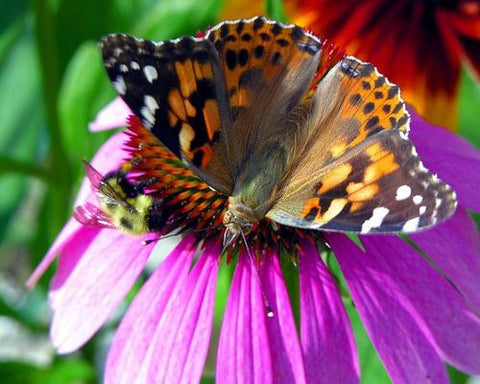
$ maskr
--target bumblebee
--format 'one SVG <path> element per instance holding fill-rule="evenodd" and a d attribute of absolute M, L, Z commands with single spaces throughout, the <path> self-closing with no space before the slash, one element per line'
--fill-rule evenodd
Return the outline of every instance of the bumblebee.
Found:
<path fill-rule="evenodd" d="M 149 186 L 153 180 L 148 180 L 135 183 L 128 179 L 127 174 L 129 166 L 125 166 L 104 176 L 91 166 L 88 162 L 84 161 L 87 176 L 100 201 L 100 208 L 91 206 L 83 207 L 76 207 L 75 216 L 82 224 L 93 226 L 113 227 L 133 235 L 142 235 L 151 232 L 159 232 L 164 226 L 168 218 L 168 212 L 162 200 L 145 193 L 144 189 Z"/>

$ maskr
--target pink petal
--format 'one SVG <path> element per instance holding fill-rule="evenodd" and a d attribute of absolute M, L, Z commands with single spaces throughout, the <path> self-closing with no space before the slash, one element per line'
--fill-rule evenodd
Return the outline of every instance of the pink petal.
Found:
<path fill-rule="evenodd" d="M 301 330 L 303 350 L 308 383 L 359 383 L 360 370 L 353 333 L 349 319 L 336 286 L 332 278 L 320 257 L 318 251 L 314 245 L 303 241 L 299 256 L 300 280 Z"/>
<path fill-rule="evenodd" d="M 56 257 L 57 255 L 61 253 L 63 249 L 69 247 L 70 243 L 75 241 L 76 238 L 80 238 L 84 239 L 89 238 L 93 238 L 102 229 L 98 228 L 86 228 L 79 223 L 73 218 L 71 217 L 58 236 L 41 262 L 34 271 L 25 284 L 30 288 L 33 288 L 39 279 L 45 272 Z M 86 243 L 86 241 L 82 239 L 82 243 Z"/>
<path fill-rule="evenodd" d="M 87 341 L 103 324 L 127 294 L 142 270 L 155 243 L 142 246 L 142 239 L 132 237 L 115 230 L 103 229 L 97 233 L 95 239 L 76 236 L 63 251 L 60 258 L 57 272 L 52 282 L 49 299 L 54 315 L 51 330 L 51 337 L 53 343 L 60 353 L 66 353 L 75 350 Z"/>
<path fill-rule="evenodd" d="M 191 273 L 183 280 L 182 287 L 178 294 L 170 298 L 159 321 L 158 326 L 152 341 L 152 345 L 144 362 L 137 383 L 192 383 L 199 382 L 202 376 L 203 369 L 208 350 L 212 326 L 217 274 L 221 249 L 215 245 L 208 245 L 198 260 Z"/>
<path fill-rule="evenodd" d="M 100 228 L 93 229 L 91 228 L 87 229 L 73 218 L 70 218 L 60 233 L 42 261 L 32 274 L 26 283 L 29 288 L 32 288 L 50 265 L 58 254 L 64 249 L 69 246 L 69 242 L 75 240 L 75 236 L 83 239 L 93 231 L 99 232 Z M 123 147 L 128 137 L 123 133 L 117 133 L 108 139 L 106 143 L 101 147 L 93 159 L 92 164 L 98 171 L 104 174 L 117 168 L 123 161 L 126 156 L 126 153 Z M 93 204 L 97 204 L 97 198 L 91 187 L 87 178 L 84 178 L 81 185 L 79 192 L 76 198 L 74 206 L 86 205 L 88 203 Z"/>
<path fill-rule="evenodd" d="M 219 383 L 272 383 L 273 379 L 271 352 L 267 331 L 269 319 L 266 312 L 261 291 L 259 279 L 248 257 L 243 252 L 240 256 L 234 273 L 220 335 L 217 358 L 216 379 Z"/>
<path fill-rule="evenodd" d="M 273 372 L 273 382 L 278 383 L 298 383 L 305 382 L 305 374 L 302 353 L 289 297 L 281 271 L 277 255 L 272 255 L 264 254 L 262 258 L 261 271 L 261 278 L 264 285 L 266 296 L 274 313 L 274 317 L 267 319 L 267 331 L 271 353 Z"/>
<path fill-rule="evenodd" d="M 411 312 L 426 335 L 436 347 L 445 361 L 468 373 L 475 374 L 480 373 L 480 319 L 472 314 L 459 292 L 441 275 L 417 252 L 403 240 L 394 236 L 388 237 L 372 236 L 361 239 L 367 253 L 366 259 L 370 262 L 371 268 L 382 274 L 381 281 L 391 289 L 397 291 L 400 296 L 405 298 L 404 305 Z M 456 258 L 457 254 L 450 256 Z"/>
<path fill-rule="evenodd" d="M 128 118 L 132 113 L 129 108 L 121 98 L 117 97 L 99 112 L 96 117 L 95 121 L 89 124 L 89 131 L 95 132 L 102 131 L 123 126 L 126 126 Z"/>
<path fill-rule="evenodd" d="M 337 234 L 329 234 L 327 238 L 333 249 L 343 272 L 355 304 L 367 331 L 385 366 L 394 383 L 418 383 L 428 381 L 435 383 L 449 383 L 445 368 L 434 347 L 427 338 L 422 328 L 418 326 L 416 316 L 411 313 L 409 302 L 395 283 L 386 272 L 373 261 L 369 253 L 364 253 L 350 240 L 345 235 Z M 383 255 L 390 254 L 389 250 L 398 250 L 388 241 L 384 241 Z M 391 253 L 399 259 L 405 256 L 400 252 Z M 412 271 L 412 277 L 422 279 L 422 275 L 417 275 Z M 384 237 L 389 240 L 395 237 Z"/>
<path fill-rule="evenodd" d="M 107 359 L 105 374 L 105 383 L 120 384 L 134 383 L 137 378 L 141 367 L 145 360 L 148 350 L 153 348 L 153 340 L 155 332 L 169 301 L 178 296 L 178 292 L 185 284 L 197 244 L 196 239 L 191 235 L 182 240 L 172 253 L 168 257 L 157 269 L 142 288 L 131 305 L 123 319 L 112 343 Z"/>
<path fill-rule="evenodd" d="M 272 318 L 267 317 L 267 313 L 264 302 L 259 277 L 251 263 L 250 259 L 243 253 L 239 257 L 231 286 L 219 342 L 217 361 L 216 380 L 220 383 L 291 383 L 293 377 L 295 382 L 305 382 L 302 360 L 299 354 L 298 339 L 293 322 L 293 318 L 287 295 L 276 256 L 272 255 L 270 260 L 266 259 L 261 269 L 262 280 L 265 285 L 265 292 L 275 314 Z"/>
<path fill-rule="evenodd" d="M 416 234 L 412 234 L 411 237 L 422 250 L 442 271 L 457 288 L 465 298 L 472 309 L 478 316 L 480 312 L 480 236 L 477 227 L 475 223 L 465 209 L 459 207 L 454 216 L 445 222 L 427 231 Z"/>
<path fill-rule="evenodd" d="M 437 173 L 440 178 L 454 188 L 458 195 L 460 204 L 475 211 L 480 211 L 480 194 L 477 189 L 480 184 L 480 152 L 465 140 L 444 129 L 437 127 L 422 120 L 416 113 L 412 111 L 412 129 L 410 133 L 410 137 L 415 144 L 416 148 L 426 167 L 432 171 Z"/>

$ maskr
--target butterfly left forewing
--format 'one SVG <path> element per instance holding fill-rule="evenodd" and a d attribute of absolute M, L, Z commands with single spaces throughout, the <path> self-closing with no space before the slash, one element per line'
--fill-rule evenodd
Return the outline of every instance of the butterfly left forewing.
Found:
<path fill-rule="evenodd" d="M 397 87 L 389 82 L 370 65 L 353 58 L 346 58 L 328 73 L 319 85 L 310 119 L 304 129 L 304 147 L 298 151 L 295 164 L 279 190 L 276 202 L 266 216 L 282 224 L 306 228 L 319 228 L 331 230 L 367 232 L 408 232 L 428 227 L 450 216 L 456 208 L 455 194 L 450 187 L 441 181 L 424 167 L 408 137 L 409 117 Z"/>
<path fill-rule="evenodd" d="M 148 129 L 170 150 L 185 161 L 189 167 L 207 182 L 218 190 L 229 193 L 232 188 L 232 178 L 225 161 L 226 155 L 218 144 L 220 132 L 231 124 L 231 115 L 218 55 L 211 42 L 207 40 L 187 37 L 157 43 L 121 34 L 114 34 L 104 38 L 102 45 L 104 64 L 112 83 L 119 94 L 143 124 Z"/>

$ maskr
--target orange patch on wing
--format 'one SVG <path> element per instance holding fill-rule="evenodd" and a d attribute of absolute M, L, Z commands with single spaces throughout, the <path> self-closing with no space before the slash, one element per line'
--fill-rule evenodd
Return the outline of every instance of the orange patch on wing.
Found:
<path fill-rule="evenodd" d="M 188 98 L 191 94 L 197 90 L 197 84 L 194 71 L 193 65 L 191 60 L 187 60 L 183 63 L 179 62 L 175 62 L 175 68 L 180 84 L 180 89 L 183 97 Z"/>
<path fill-rule="evenodd" d="M 305 218 L 308 214 L 309 215 L 312 210 L 320 210 L 319 199 L 316 197 L 312 198 L 309 198 L 305 203 L 302 209 L 301 216 L 301 217 Z"/>
<path fill-rule="evenodd" d="M 195 138 L 195 133 L 193 129 L 190 124 L 186 123 L 183 123 L 181 129 L 179 133 L 179 140 L 181 149 L 185 152 L 190 156 L 192 154 L 190 150 L 192 140 Z"/>
<path fill-rule="evenodd" d="M 245 88 L 239 88 L 230 98 L 230 105 L 233 107 L 246 107 L 250 106 L 252 101 L 251 98 L 249 91 Z"/>
<path fill-rule="evenodd" d="M 185 107 L 187 114 L 189 117 L 193 117 L 195 116 L 197 112 L 195 108 L 190 102 L 189 100 L 185 100 Z"/>
<path fill-rule="evenodd" d="M 350 208 L 350 212 L 352 213 L 357 211 L 361 209 L 364 205 L 364 203 L 362 202 L 353 202 Z"/>
<path fill-rule="evenodd" d="M 170 92 L 168 96 L 168 99 L 169 105 L 172 110 L 181 120 L 185 121 L 187 117 L 184 104 L 184 100 L 180 92 L 177 88 L 173 88 Z"/>
<path fill-rule="evenodd" d="M 379 143 L 375 143 L 366 149 L 366 152 L 373 164 L 374 163 L 378 161 L 389 154 L 388 150 L 383 149 Z"/>
<path fill-rule="evenodd" d="M 349 200 L 344 198 L 338 198 L 332 200 L 328 208 L 320 217 L 314 219 L 316 220 L 313 221 L 320 223 L 324 223 L 328 222 L 334 218 L 342 211 L 344 207 L 348 204 Z"/>
<path fill-rule="evenodd" d="M 351 182 L 347 185 L 346 190 L 349 195 L 357 191 L 365 186 L 365 183 L 361 182 L 355 183 L 356 182 Z"/>
<path fill-rule="evenodd" d="M 170 126 L 173 127 L 178 123 L 179 119 L 170 109 L 168 112 L 168 117 Z"/>
<path fill-rule="evenodd" d="M 349 194 L 348 199 L 349 200 L 353 202 L 356 201 L 365 201 L 371 199 L 378 193 L 379 189 L 379 185 L 375 183 L 364 186 L 363 188 L 362 188 L 351 194 Z"/>
<path fill-rule="evenodd" d="M 214 154 L 212 149 L 210 145 L 209 144 L 205 144 L 200 147 L 195 149 L 193 152 L 194 156 L 191 157 L 193 158 L 197 152 L 199 152 L 203 153 L 201 160 L 200 168 L 204 169 L 207 167 L 211 160 Z"/>
<path fill-rule="evenodd" d="M 399 164 L 395 161 L 395 157 L 393 153 L 390 153 L 374 163 L 366 167 L 364 174 L 364 181 L 367 185 L 377 180 L 382 177 L 391 173 L 395 171 L 399 168 Z"/>
<path fill-rule="evenodd" d="M 203 113 L 208 135 L 210 140 L 212 140 L 214 135 L 220 128 L 220 121 L 219 106 L 216 100 L 210 99 L 205 101 L 205 105 L 202 111 Z"/>
<path fill-rule="evenodd" d="M 196 61 L 194 62 L 193 63 L 193 69 L 195 73 L 196 78 L 199 79 L 205 79 L 209 80 L 213 78 L 213 73 L 211 65 L 207 63 L 208 64 L 200 64 L 200 63 Z"/>
<path fill-rule="evenodd" d="M 351 172 L 352 172 L 353 168 L 349 163 L 345 163 L 338 166 L 323 176 L 321 180 L 322 184 L 321 188 L 317 192 L 318 194 L 322 194 L 329 190 L 333 189 L 334 187 L 343 182 L 347 179 Z"/>

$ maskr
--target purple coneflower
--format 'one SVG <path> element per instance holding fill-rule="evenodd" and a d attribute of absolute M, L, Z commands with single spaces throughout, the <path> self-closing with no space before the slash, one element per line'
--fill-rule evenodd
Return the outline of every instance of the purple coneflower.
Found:
<path fill-rule="evenodd" d="M 324 239 L 330 246 L 342 269 L 354 303 L 389 374 L 394 382 L 448 382 L 444 362 L 471 374 L 480 373 L 480 292 L 478 280 L 480 273 L 480 237 L 467 209 L 480 211 L 480 199 L 474 189 L 480 182 L 480 153 L 460 138 L 426 123 L 414 114 L 411 136 L 426 165 L 457 190 L 460 204 L 454 217 L 432 229 L 411 236 L 419 250 L 397 236 L 360 236 L 363 249 L 343 234 L 325 234 Z M 294 237 L 300 284 L 300 334 L 297 329 L 275 246 L 261 255 L 258 274 L 244 250 L 238 255 L 218 345 L 216 379 L 221 382 L 358 382 L 360 374 L 353 333 L 337 287 L 311 236 L 298 236 L 296 231 L 287 233 L 291 238 L 276 239 L 290 244 Z M 151 276 L 133 301 L 116 334 L 109 352 L 105 373 L 105 383 L 158 382 L 196 382 L 200 380 L 210 342 L 217 275 L 221 257 L 220 240 L 213 238 L 203 241 L 193 233 L 186 235 Z M 73 218 L 66 225 L 43 261 L 28 282 L 31 287 L 58 254 L 59 265 L 50 290 L 50 302 L 54 312 L 51 334 L 52 341 L 61 354 L 77 350 L 101 327 L 127 294 L 144 267 L 155 244 L 123 233 L 115 229 L 83 226 Z M 101 173 L 120 167 L 141 127 L 133 119 L 130 132 L 116 134 L 101 148 L 91 163 Z M 76 202 L 76 206 L 90 207 L 99 204 L 85 179 Z M 202 190 L 202 186 L 190 184 L 182 196 L 187 199 Z M 264 302 L 265 294 L 275 315 L 269 318 Z M 101 113 L 108 119 L 112 118 L 108 108 Z M 202 250 L 193 267 L 192 262 L 198 250 Z M 98 120 L 95 127 L 100 130 L 104 121 Z"/>
<path fill-rule="evenodd" d="M 359 236 L 358 242 L 343 234 L 272 225 L 267 219 L 254 223 L 247 246 L 241 242 L 224 250 L 222 246 L 223 219 L 228 197 L 213 190 L 203 182 L 133 116 L 128 119 L 128 131 L 115 135 L 102 147 L 93 160 L 76 202 L 75 218 L 71 218 L 27 284 L 32 286 L 58 254 L 59 266 L 50 289 L 50 301 L 54 314 L 51 332 L 52 342 L 60 353 L 67 353 L 78 349 L 101 327 L 127 294 L 139 276 L 159 239 L 180 230 L 184 237 L 149 278 L 131 304 L 114 338 L 108 355 L 105 372 L 105 383 L 153 383 L 200 382 L 211 340 L 217 277 L 222 262 L 234 269 L 217 349 L 216 380 L 220 383 L 285 383 L 298 382 L 357 383 L 360 373 L 353 332 L 335 280 L 324 261 L 325 254 L 334 254 L 343 273 L 354 303 L 370 337 L 394 382 L 448 382 L 445 362 L 471 374 L 480 372 L 480 298 L 477 277 L 480 273 L 479 234 L 466 209 L 480 211 L 480 198 L 474 189 L 480 182 L 480 153 L 460 138 L 413 117 L 411 137 L 426 166 L 456 190 L 460 205 L 452 218 L 432 229 L 411 236 L 412 242 L 396 236 Z M 129 187 L 133 197 L 155 195 L 160 205 L 154 233 L 135 237 L 120 231 L 113 218 L 103 214 L 108 203 L 99 198 L 100 180 L 112 171 L 120 177 L 115 180 Z M 281 258 L 287 268 L 298 270 L 300 319 L 297 326 L 280 264 Z M 129 111 L 116 100 L 94 123 L 95 129 L 123 124 Z M 117 170 L 129 171 L 130 180 Z M 151 80 L 153 69 L 145 70 Z"/>

